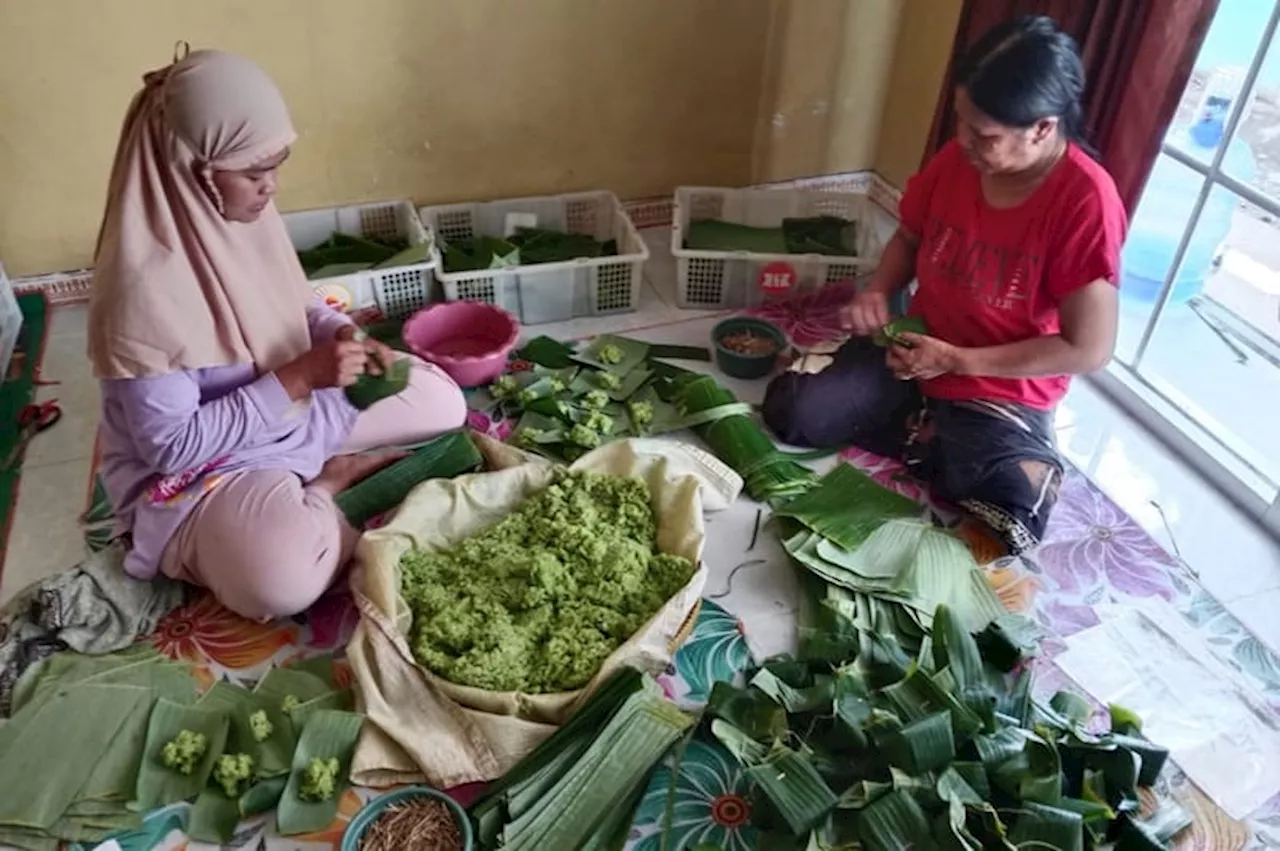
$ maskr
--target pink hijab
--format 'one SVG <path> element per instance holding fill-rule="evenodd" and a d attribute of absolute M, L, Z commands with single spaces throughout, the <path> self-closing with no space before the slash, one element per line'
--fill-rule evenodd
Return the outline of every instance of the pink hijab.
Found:
<path fill-rule="evenodd" d="M 97 245 L 89 323 L 89 355 L 98 378 L 134 378 L 204 367 L 250 363 L 265 373 L 293 359 L 311 347 L 305 308 L 311 293 L 274 203 L 252 224 L 226 221 L 212 178 L 214 170 L 241 170 L 281 153 L 296 137 L 280 92 L 261 69 L 243 57 L 216 51 L 200 51 L 146 77 L 125 118 L 109 184 L 107 205 Z"/>

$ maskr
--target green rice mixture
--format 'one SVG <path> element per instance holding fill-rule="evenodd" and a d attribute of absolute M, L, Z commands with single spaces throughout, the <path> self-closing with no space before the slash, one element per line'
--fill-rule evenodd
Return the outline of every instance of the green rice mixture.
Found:
<path fill-rule="evenodd" d="M 646 484 L 638 479 L 562 470 L 553 483 L 494 526 L 444 552 L 409 551 L 401 560 L 402 595 L 413 612 L 411 645 L 418 662 L 452 682 L 490 690 L 550 693 L 581 688 L 596 674 L 607 657 L 636 632 L 690 579 L 695 566 L 686 559 L 656 552 L 656 524 Z"/>

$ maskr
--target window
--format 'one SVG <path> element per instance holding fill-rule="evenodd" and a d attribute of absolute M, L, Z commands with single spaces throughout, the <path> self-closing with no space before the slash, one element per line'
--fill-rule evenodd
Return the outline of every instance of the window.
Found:
<path fill-rule="evenodd" d="M 1275 43 L 1280 6 L 1275 0 L 1222 0 L 1134 217 L 1123 256 L 1120 335 L 1115 364 L 1101 380 L 1151 426 L 1182 447 L 1186 455 L 1246 507 L 1280 527 L 1280 299 L 1280 47 Z"/>

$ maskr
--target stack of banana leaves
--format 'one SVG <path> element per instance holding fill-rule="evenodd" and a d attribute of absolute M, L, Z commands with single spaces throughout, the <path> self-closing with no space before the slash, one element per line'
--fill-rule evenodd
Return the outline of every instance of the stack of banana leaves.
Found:
<path fill-rule="evenodd" d="M 147 811 L 184 800 L 194 800 L 187 832 L 195 840 L 218 843 L 230 842 L 241 820 L 276 808 L 278 829 L 284 836 L 315 832 L 332 824 L 364 717 L 350 711 L 354 696 L 334 684 L 331 657 L 271 669 L 252 691 L 220 681 L 200 695 L 189 666 L 166 658 L 149 645 L 139 645 L 104 657 L 61 652 L 29 669 L 15 687 L 12 717 L 0 727 L 0 844 L 36 851 L 54 851 L 63 842 L 95 844 L 113 834 L 138 829 Z M 324 784 L 307 788 L 317 764 Z"/>

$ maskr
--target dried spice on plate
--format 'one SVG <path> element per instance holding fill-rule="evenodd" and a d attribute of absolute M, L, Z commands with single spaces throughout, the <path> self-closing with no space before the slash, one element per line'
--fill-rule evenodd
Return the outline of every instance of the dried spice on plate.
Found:
<path fill-rule="evenodd" d="M 361 839 L 359 846 L 360 851 L 398 851 L 402 849 L 419 849 L 423 851 L 462 851 L 464 845 L 461 831 L 450 808 L 440 800 L 423 797 L 390 806 L 375 820 L 371 823 Z"/>

